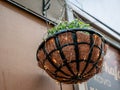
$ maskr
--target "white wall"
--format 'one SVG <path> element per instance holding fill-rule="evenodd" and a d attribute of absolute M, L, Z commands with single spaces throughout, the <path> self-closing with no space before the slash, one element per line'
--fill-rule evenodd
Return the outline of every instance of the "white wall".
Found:
<path fill-rule="evenodd" d="M 75 3 L 81 8 L 97 18 L 106 24 L 114 29 L 120 33 L 120 22 L 119 24 L 120 20 L 120 0 L 73 0 L 75 1 L 71 0 L 70 1 Z"/>

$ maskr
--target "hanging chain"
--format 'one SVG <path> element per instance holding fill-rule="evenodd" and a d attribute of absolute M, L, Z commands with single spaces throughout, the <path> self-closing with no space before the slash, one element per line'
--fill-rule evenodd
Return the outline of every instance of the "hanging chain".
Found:
<path fill-rule="evenodd" d="M 80 20 L 80 21 L 85 22 L 89 24 L 92 22 L 87 21 L 87 22 L 80 18 L 80 16 L 74 11 L 73 10 L 71 6 L 69 5 L 67 5 L 67 8 L 73 13 L 74 17 L 75 17 Z M 60 0 L 57 0 L 61 6 L 65 8 L 66 5 L 65 5 L 67 3 L 63 2 L 66 3 L 64 5 L 62 4 L 61 4 Z M 82 9 L 83 7 L 82 3 L 79 3 L 78 0 L 74 0 L 81 6 Z M 68 2 L 71 3 L 71 2 L 72 1 Z M 61 18 L 61 20 L 62 20 L 62 19 Z"/>

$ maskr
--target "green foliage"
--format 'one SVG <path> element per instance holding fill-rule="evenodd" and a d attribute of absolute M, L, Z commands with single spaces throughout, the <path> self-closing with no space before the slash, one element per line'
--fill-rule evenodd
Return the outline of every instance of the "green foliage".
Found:
<path fill-rule="evenodd" d="M 91 28 L 90 25 L 83 22 L 77 19 L 73 20 L 75 21 L 69 22 L 65 21 L 52 28 L 48 30 L 48 36 L 50 36 L 56 33 L 57 32 L 67 29 L 71 29 L 78 28 L 83 29 L 87 29 Z"/>

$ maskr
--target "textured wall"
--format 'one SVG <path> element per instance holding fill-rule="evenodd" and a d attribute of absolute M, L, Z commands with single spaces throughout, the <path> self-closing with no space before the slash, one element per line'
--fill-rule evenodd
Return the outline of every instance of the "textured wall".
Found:
<path fill-rule="evenodd" d="M 38 46 L 42 40 L 44 33 L 46 33 L 46 24 L 41 20 L 9 4 L 3 1 L 0 1 L 0 90 L 59 90 L 59 83 L 58 85 L 55 81 L 48 77 L 48 75 L 37 66 L 36 56 L 35 56 Z M 72 90 L 72 87 L 69 85 L 64 85 L 63 87 L 64 89 L 62 90 Z"/>

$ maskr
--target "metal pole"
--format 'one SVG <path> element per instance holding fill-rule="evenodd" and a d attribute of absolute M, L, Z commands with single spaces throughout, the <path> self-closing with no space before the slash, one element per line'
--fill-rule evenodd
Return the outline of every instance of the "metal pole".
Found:
<path fill-rule="evenodd" d="M 65 0 L 65 4 L 66 12 L 66 19 L 70 22 L 74 20 L 74 18 L 72 10 L 69 5 L 69 1 L 67 0 Z"/>

